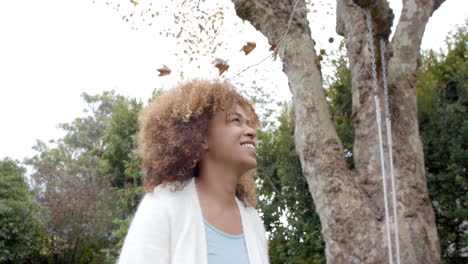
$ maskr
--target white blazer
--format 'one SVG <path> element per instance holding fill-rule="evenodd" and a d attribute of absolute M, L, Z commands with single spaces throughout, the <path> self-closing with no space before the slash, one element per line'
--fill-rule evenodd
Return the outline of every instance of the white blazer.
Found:
<path fill-rule="evenodd" d="M 207 264 L 207 245 L 204 222 L 195 184 L 195 178 L 191 178 L 184 190 L 172 192 L 170 184 L 164 187 L 160 185 L 155 188 L 154 192 L 145 194 L 139 205 L 128 231 L 117 264 Z M 255 209 L 251 207 L 244 207 L 243 203 L 236 197 L 236 201 L 239 209 L 242 222 L 244 236 L 250 264 L 269 264 L 268 247 L 265 229 L 261 219 Z"/>

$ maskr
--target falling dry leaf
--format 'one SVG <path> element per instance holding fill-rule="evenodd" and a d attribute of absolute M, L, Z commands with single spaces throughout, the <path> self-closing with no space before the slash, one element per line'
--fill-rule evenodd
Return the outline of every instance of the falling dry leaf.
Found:
<path fill-rule="evenodd" d="M 167 66 L 163 65 L 163 67 L 157 70 L 160 72 L 159 76 L 165 76 L 170 74 L 171 72 L 171 71 Z"/>
<path fill-rule="evenodd" d="M 205 30 L 203 26 L 200 24 L 198 26 L 200 30 L 201 33 L 204 29 Z"/>
<path fill-rule="evenodd" d="M 275 62 L 278 54 L 278 49 L 276 48 L 273 53 L 272 55 L 273 57 L 273 59 Z"/>
<path fill-rule="evenodd" d="M 272 56 L 274 61 L 276 60 L 278 53 L 278 49 L 276 44 L 274 43 L 273 43 L 270 48 L 269 51 L 273 51 L 273 52 Z"/>
<path fill-rule="evenodd" d="M 255 50 L 256 44 L 255 42 L 247 42 L 247 44 L 243 46 L 244 47 L 240 50 L 243 51 L 244 51 L 245 55 L 248 55 L 254 48 Z"/>
<path fill-rule="evenodd" d="M 182 33 L 183 29 L 181 28 L 179 32 L 176 37 L 176 38 L 180 38 L 180 37 Z"/>
<path fill-rule="evenodd" d="M 135 5 L 133 6 L 137 6 L 139 3 L 139 2 L 131 0 L 129 1 L 133 4 Z"/>
<path fill-rule="evenodd" d="M 228 70 L 229 66 L 226 61 L 223 60 L 219 58 L 218 58 L 214 60 L 213 63 L 219 70 L 219 75 L 220 75 L 224 72 Z"/>
<path fill-rule="evenodd" d="M 326 53 L 327 52 L 323 49 L 320 49 L 320 55 L 325 55 Z"/>
<path fill-rule="evenodd" d="M 272 44 L 269 50 L 270 51 L 274 51 L 276 49 L 277 45 L 276 44 Z"/>

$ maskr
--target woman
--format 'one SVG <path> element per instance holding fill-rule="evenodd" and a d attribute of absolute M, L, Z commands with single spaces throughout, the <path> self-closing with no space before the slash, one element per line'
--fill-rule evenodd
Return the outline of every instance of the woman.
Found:
<path fill-rule="evenodd" d="M 119 259 L 119 263 L 176 263 L 225 264 L 234 263 L 269 264 L 266 235 L 263 224 L 256 210 L 255 185 L 253 175 L 256 164 L 255 139 L 259 120 L 251 104 L 228 82 L 195 80 L 175 87 L 159 96 L 143 110 L 140 116 L 141 128 L 138 135 L 138 149 L 142 159 L 142 167 L 145 173 L 144 182 L 145 194 L 138 207 L 127 234 Z"/>

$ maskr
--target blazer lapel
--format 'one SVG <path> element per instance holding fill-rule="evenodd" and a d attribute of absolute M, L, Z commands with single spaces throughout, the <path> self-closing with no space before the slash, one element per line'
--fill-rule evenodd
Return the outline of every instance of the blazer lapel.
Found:
<path fill-rule="evenodd" d="M 251 219 L 249 219 L 249 214 L 247 213 L 245 208 L 241 201 L 236 197 L 236 201 L 240 212 L 243 229 L 245 241 L 249 259 L 250 264 L 258 264 L 263 263 L 260 255 L 258 242 L 255 235 L 256 231 L 251 223 Z"/>
<path fill-rule="evenodd" d="M 204 264 L 208 264 L 206 232 L 203 220 L 203 216 L 196 188 L 195 182 L 195 178 L 193 177 L 190 182 L 188 188 L 189 186 L 189 194 L 192 206 L 193 213 L 194 217 L 193 219 L 187 219 L 187 221 L 193 222 L 193 227 L 195 234 L 197 238 L 195 247 L 201 249 L 197 253 L 196 263 Z"/>

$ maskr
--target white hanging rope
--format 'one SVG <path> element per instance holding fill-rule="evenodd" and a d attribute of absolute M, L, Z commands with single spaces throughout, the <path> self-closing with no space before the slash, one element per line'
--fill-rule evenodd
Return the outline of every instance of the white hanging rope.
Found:
<path fill-rule="evenodd" d="M 380 102 L 378 96 L 378 85 L 376 68 L 375 59 L 375 54 L 373 36 L 372 24 L 371 17 L 370 8 L 366 8 L 366 23 L 368 31 L 368 38 L 370 49 L 372 72 L 373 83 L 374 99 L 377 125 L 378 131 L 379 145 L 381 164 L 382 179 L 384 198 L 385 215 L 386 223 L 387 238 L 388 252 L 389 263 L 393 264 L 393 259 L 390 226 L 389 220 L 388 203 L 387 195 L 386 178 L 384 156 L 382 138 L 381 123 L 380 106 Z"/>
<path fill-rule="evenodd" d="M 384 88 L 384 105 L 386 120 L 388 150 L 389 154 L 389 159 L 391 182 L 392 198 L 394 218 L 395 241 L 396 245 L 394 246 L 396 247 L 397 263 L 400 264 L 399 238 L 398 218 L 397 209 L 396 191 L 395 182 L 393 161 L 392 146 L 392 140 L 391 117 L 389 107 L 388 91 L 387 78 L 386 61 L 385 57 L 386 49 L 386 45 L 384 40 L 380 38 L 381 57 L 383 86 Z"/>

